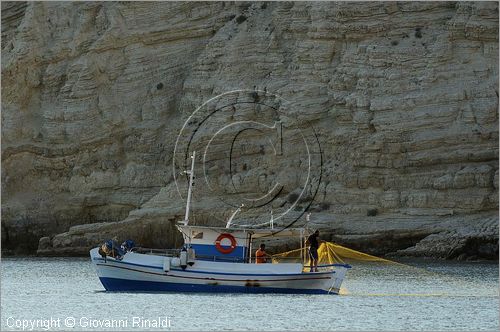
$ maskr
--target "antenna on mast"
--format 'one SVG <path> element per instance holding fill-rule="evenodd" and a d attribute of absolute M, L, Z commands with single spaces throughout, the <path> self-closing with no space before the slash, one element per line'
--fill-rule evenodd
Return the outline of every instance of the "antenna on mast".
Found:
<path fill-rule="evenodd" d="M 271 212 L 270 227 L 272 229 L 274 229 L 274 222 L 273 211 L 271 207 Z"/>
<path fill-rule="evenodd" d="M 191 162 L 191 170 L 189 171 L 184 171 L 185 174 L 189 174 L 189 180 L 188 193 L 187 200 L 186 204 L 185 217 L 183 221 L 184 225 L 188 225 L 189 221 L 189 216 L 191 201 L 192 196 L 192 192 L 194 176 L 194 172 L 195 156 L 196 152 L 194 150 L 191 156 L 192 161 Z"/>
<path fill-rule="evenodd" d="M 233 213 L 228 220 L 226 226 L 226 228 L 229 228 L 231 224 L 232 220 L 233 220 L 237 213 L 239 213 L 244 206 L 244 204 L 241 204 L 241 206 L 233 212 Z"/>

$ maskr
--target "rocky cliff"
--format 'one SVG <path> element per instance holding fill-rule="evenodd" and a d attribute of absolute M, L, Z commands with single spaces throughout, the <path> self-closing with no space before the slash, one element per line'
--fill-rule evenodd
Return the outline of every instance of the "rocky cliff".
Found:
<path fill-rule="evenodd" d="M 233 129 L 223 133 L 206 160 L 214 184 L 207 192 L 199 182 L 193 204 L 193 217 L 197 223 L 222 225 L 242 197 L 227 189 L 227 182 L 244 194 L 267 192 L 274 182 L 285 184 L 269 203 L 244 208 L 234 222 L 269 220 L 269 210 L 290 211 L 276 225 L 303 224 L 305 210 L 312 211 L 310 227 L 324 228 L 333 240 L 375 253 L 456 258 L 470 256 L 496 258 L 498 254 L 498 2 L 251 2 L 2 2 L 2 249 L 3 253 L 82 254 L 108 237 L 131 237 L 141 244 L 154 247 L 180 244 L 173 224 L 183 216 L 183 201 L 178 192 L 172 165 L 182 166 L 187 159 L 175 160 L 176 137 L 191 114 L 206 101 L 234 90 L 251 90 L 231 95 L 233 106 L 226 109 L 219 99 L 203 111 L 223 110 L 211 126 L 217 128 L 235 119 L 281 124 L 283 131 L 277 142 L 266 146 L 258 130 L 239 131 L 229 171 L 219 163 L 228 157 L 226 142 L 236 135 Z M 301 186 L 307 166 L 300 132 L 312 132 L 316 143 L 308 185 Z M 216 134 L 205 128 L 180 139 L 196 138 L 188 152 Z M 280 138 L 285 157 L 274 149 Z M 181 192 L 185 194 L 185 181 L 177 181 Z"/>

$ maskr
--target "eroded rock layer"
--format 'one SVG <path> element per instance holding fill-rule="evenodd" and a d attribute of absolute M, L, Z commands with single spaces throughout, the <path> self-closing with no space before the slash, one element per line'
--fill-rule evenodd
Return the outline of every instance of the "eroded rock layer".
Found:
<path fill-rule="evenodd" d="M 279 119 L 288 131 L 287 117 L 294 116 L 298 131 L 313 127 L 322 146 L 321 177 L 316 176 L 317 188 L 309 189 L 294 203 L 299 192 L 292 187 L 302 181 L 303 152 L 291 137 L 286 140 L 287 158 L 263 158 L 273 152 L 252 131 L 239 138 L 258 145 L 254 150 L 241 143 L 234 152 L 237 165 L 230 172 L 214 165 L 210 171 L 218 183 L 213 192 L 197 191 L 193 205 L 194 217 L 198 223 L 222 225 L 232 210 L 214 198 L 231 199 L 231 193 L 222 189 L 229 182 L 249 193 L 266 192 L 273 182 L 267 171 L 288 184 L 266 208 L 244 210 L 239 218 L 256 221 L 271 208 L 294 207 L 288 217 L 299 218 L 305 208 L 312 212 L 310 226 L 325 229 L 335 240 L 373 253 L 444 257 L 495 257 L 498 253 L 498 3 L 494 2 L 252 2 L 46 2 L 2 3 L 2 251 L 48 254 L 85 254 L 88 249 L 109 237 L 132 237 L 145 246 L 171 246 L 179 243 L 173 224 L 183 216 L 183 200 L 178 196 L 172 170 L 175 140 L 188 116 L 202 103 L 222 93 L 238 89 L 259 91 L 254 102 L 267 93 L 276 94 L 292 108 L 279 103 Z M 257 121 L 263 108 L 255 104 L 231 110 L 216 125 L 253 113 Z M 223 145 L 215 145 L 211 161 L 223 160 L 228 154 Z M 208 132 L 198 131 L 199 139 L 207 141 Z"/>

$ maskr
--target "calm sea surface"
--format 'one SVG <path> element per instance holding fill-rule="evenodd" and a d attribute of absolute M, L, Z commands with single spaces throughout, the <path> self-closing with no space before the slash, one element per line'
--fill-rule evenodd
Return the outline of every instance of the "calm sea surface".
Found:
<path fill-rule="evenodd" d="M 3 258 L 1 266 L 1 330 L 16 330 L 16 326 L 33 323 L 39 326 L 36 330 L 41 330 L 44 325 L 51 329 L 68 330 L 73 324 L 75 330 L 146 330 L 196 330 L 495 330 L 499 329 L 499 276 L 498 264 L 422 261 L 412 261 L 407 263 L 418 268 L 404 266 L 367 263 L 354 265 L 346 276 L 344 295 L 296 295 L 194 294 L 108 293 L 104 291 L 88 259 L 74 258 Z M 110 319 L 121 326 L 108 329 L 104 327 Z M 155 324 L 164 328 L 155 328 Z"/>

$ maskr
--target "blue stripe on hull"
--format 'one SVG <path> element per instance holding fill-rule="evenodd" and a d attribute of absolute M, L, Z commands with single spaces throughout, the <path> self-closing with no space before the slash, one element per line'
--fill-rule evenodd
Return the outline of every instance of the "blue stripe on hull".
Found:
<path fill-rule="evenodd" d="M 177 283 L 163 282 L 143 281 L 101 277 L 100 280 L 104 287 L 107 291 L 140 292 L 194 292 L 217 293 L 274 293 L 297 294 L 327 294 L 327 291 L 319 289 L 298 289 L 284 288 L 262 287 L 231 286 L 227 285 L 209 285 L 193 284 Z"/>

